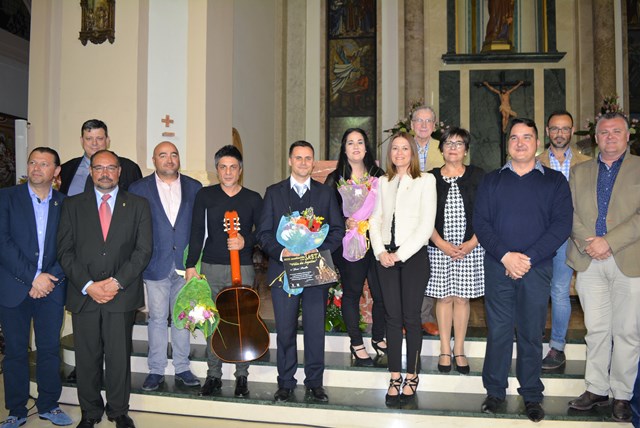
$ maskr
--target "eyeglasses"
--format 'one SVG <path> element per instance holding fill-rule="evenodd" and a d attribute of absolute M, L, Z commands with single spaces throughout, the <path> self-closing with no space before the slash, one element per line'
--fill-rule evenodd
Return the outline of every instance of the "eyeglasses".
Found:
<path fill-rule="evenodd" d="M 553 126 L 555 127 L 549 127 L 549 132 L 551 133 L 558 134 L 556 133 L 561 132 L 564 134 L 570 134 L 572 129 L 569 127 L 563 127 L 561 128 Z"/>
<path fill-rule="evenodd" d="M 435 120 L 429 118 L 423 119 L 417 118 L 419 119 L 412 119 L 412 122 L 422 125 L 423 124 L 430 124 L 435 122 Z"/>
<path fill-rule="evenodd" d="M 115 165 L 101 166 L 103 165 L 97 165 L 95 166 L 91 166 L 92 169 L 96 172 L 101 173 L 106 170 L 106 171 L 110 173 L 114 173 L 119 167 Z"/>
<path fill-rule="evenodd" d="M 445 141 L 447 142 L 443 143 L 443 147 L 450 149 L 458 149 L 465 146 L 465 143 L 462 141 Z"/>

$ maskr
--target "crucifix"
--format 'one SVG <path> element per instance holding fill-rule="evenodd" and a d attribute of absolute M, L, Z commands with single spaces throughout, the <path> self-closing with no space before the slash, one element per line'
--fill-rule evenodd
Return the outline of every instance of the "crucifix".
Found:
<path fill-rule="evenodd" d="M 171 116 L 167 114 L 166 116 L 165 114 L 165 118 L 161 119 L 161 122 L 164 123 L 166 128 L 170 127 L 171 124 L 174 123 L 174 120 L 169 117 Z"/>
<path fill-rule="evenodd" d="M 521 80 L 517 81 L 505 81 L 505 73 L 503 70 L 500 74 L 500 80 L 496 82 L 491 82 L 485 81 L 479 82 L 475 82 L 475 86 L 479 88 L 484 86 L 492 92 L 498 95 L 500 99 L 499 113 L 501 116 L 501 158 L 502 164 L 506 159 L 506 153 L 505 140 L 508 123 L 511 117 L 518 117 L 517 113 L 511 108 L 510 99 L 511 94 L 521 86 L 525 87 L 531 85 L 531 82 Z"/>

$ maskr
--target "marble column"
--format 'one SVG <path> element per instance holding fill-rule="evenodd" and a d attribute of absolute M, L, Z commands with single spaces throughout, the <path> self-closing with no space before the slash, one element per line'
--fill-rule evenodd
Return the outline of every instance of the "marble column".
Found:
<path fill-rule="evenodd" d="M 405 103 L 407 107 L 414 100 L 425 97 L 425 81 L 424 58 L 425 41 L 424 38 L 424 0 L 404 0 L 404 25 L 405 65 L 404 69 L 405 73 Z"/>
<path fill-rule="evenodd" d="M 593 51 L 594 57 L 594 89 L 595 105 L 598 110 L 603 98 L 616 93 L 615 52 L 614 0 L 593 0 L 593 39 L 594 47 Z"/>

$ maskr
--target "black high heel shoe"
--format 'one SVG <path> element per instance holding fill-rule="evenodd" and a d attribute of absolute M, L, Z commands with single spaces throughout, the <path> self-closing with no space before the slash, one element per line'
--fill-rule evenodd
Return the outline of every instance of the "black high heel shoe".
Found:
<path fill-rule="evenodd" d="M 403 390 L 402 397 L 401 395 L 401 400 L 406 403 L 415 400 L 417 388 L 419 383 L 419 378 L 417 375 L 413 378 L 405 377 L 405 379 L 402 386 Z M 405 387 L 409 387 L 413 393 L 407 395 L 404 391 Z"/>
<path fill-rule="evenodd" d="M 456 362 L 456 369 L 460 374 L 465 375 L 469 374 L 470 370 L 470 366 L 468 364 L 463 366 L 459 365 L 455 359 Z M 467 359 L 466 355 L 462 354 L 458 355 L 454 355 L 454 359 L 458 358 L 459 357 L 463 357 Z"/>
<path fill-rule="evenodd" d="M 397 394 L 395 395 L 391 395 L 387 392 L 385 399 L 385 404 L 388 406 L 398 406 L 400 403 L 401 391 L 402 381 L 404 380 L 400 377 L 396 379 L 390 379 L 388 391 L 395 389 Z"/>
<path fill-rule="evenodd" d="M 371 340 L 372 347 L 373 347 L 376 352 L 379 356 L 383 356 L 387 354 L 387 347 L 383 347 L 385 348 L 379 346 L 379 343 L 383 342 L 387 343 L 384 340 L 378 341 Z"/>
<path fill-rule="evenodd" d="M 440 373 L 449 373 L 451 370 L 451 363 L 448 365 L 443 365 L 438 362 L 437 367 Z M 451 360 L 451 355 L 449 354 L 440 354 L 439 357 L 449 357 Z"/>
<path fill-rule="evenodd" d="M 353 365 L 360 367 L 373 367 L 374 363 L 371 357 L 367 354 L 367 357 L 364 358 L 357 355 L 357 351 L 364 350 L 365 350 L 364 344 L 359 346 L 361 347 L 357 348 L 357 349 L 350 345 L 350 347 L 351 353 L 355 360 L 355 364 Z"/>

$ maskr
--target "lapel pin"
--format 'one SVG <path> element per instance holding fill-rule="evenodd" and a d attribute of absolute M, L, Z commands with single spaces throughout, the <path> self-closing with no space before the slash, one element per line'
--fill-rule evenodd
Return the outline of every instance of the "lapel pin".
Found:
<path fill-rule="evenodd" d="M 56 201 L 54 201 L 54 206 L 58 206 L 58 202 Z"/>
<path fill-rule="evenodd" d="M 123 202 L 122 205 L 124 208 L 126 205 L 126 203 Z"/>

